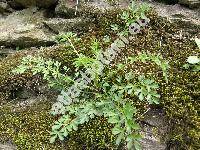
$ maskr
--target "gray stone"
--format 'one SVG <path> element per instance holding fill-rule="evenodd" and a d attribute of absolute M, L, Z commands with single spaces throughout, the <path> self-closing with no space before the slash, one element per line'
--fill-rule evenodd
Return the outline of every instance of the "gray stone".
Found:
<path fill-rule="evenodd" d="M 32 90 L 30 89 L 25 88 L 18 90 L 16 93 L 16 97 L 19 99 L 27 99 L 33 97 L 35 97 L 36 93 Z"/>
<path fill-rule="evenodd" d="M 15 8 L 22 7 L 26 8 L 35 6 L 44 8 L 48 8 L 56 4 L 57 0 L 9 0 L 9 4 L 13 7 Z"/>
<path fill-rule="evenodd" d="M 171 5 L 166 5 L 161 3 L 153 2 L 147 2 L 147 4 L 148 4 L 156 10 L 159 16 L 167 18 L 170 22 L 175 23 L 177 24 L 180 29 L 180 33 L 175 33 L 172 35 L 180 34 L 180 40 L 182 36 L 184 38 L 186 37 L 195 35 L 195 36 L 200 33 L 200 10 L 190 9 L 179 4 Z M 181 30 L 182 28 L 183 32 Z M 141 0 L 140 3 L 142 2 Z"/>
<path fill-rule="evenodd" d="M 167 130 L 167 125 L 165 124 L 166 120 L 166 118 L 163 111 L 158 109 L 152 110 L 151 108 L 145 115 L 143 121 L 142 130 L 141 134 L 145 137 L 140 141 L 143 150 L 165 150 L 167 146 L 163 141 L 164 140 L 166 140 L 162 137 L 166 134 Z"/>
<path fill-rule="evenodd" d="M 66 0 L 59 0 L 58 3 L 58 4 L 55 9 L 55 13 L 58 15 L 63 16 L 70 18 L 75 16 L 76 8 L 76 1 Z"/>
<path fill-rule="evenodd" d="M 16 150 L 18 149 L 14 146 L 10 144 L 1 144 L 0 142 L 0 150 Z"/>
<path fill-rule="evenodd" d="M 0 1 L 0 14 L 6 14 L 12 12 L 13 12 L 13 10 L 8 4 L 6 1 Z"/>
<path fill-rule="evenodd" d="M 73 1 L 69 0 L 59 0 L 58 3 L 58 4 L 55 9 L 55 13 L 58 15 L 64 16 L 68 18 L 71 18 L 75 16 L 75 11 L 76 12 L 77 12 L 76 14 L 80 14 L 86 9 L 84 8 L 89 8 L 90 10 L 97 9 L 102 11 L 103 13 L 106 10 L 110 9 L 114 9 L 116 7 L 111 6 L 111 5 L 108 1 L 104 0 L 79 0 L 79 2 L 77 6 L 76 0 Z"/>
<path fill-rule="evenodd" d="M 78 18 L 70 19 L 56 18 L 53 18 L 49 19 L 50 20 L 44 22 L 45 25 L 49 27 L 52 31 L 58 34 L 59 33 L 67 32 L 72 31 L 74 32 L 79 31 L 85 31 L 87 30 L 89 26 L 88 24 L 90 24 L 89 19 Z"/>
<path fill-rule="evenodd" d="M 52 38 L 53 34 L 49 31 L 42 27 L 44 19 L 45 21 L 44 12 L 42 11 L 37 11 L 37 9 L 33 8 L 29 8 L 24 10 L 15 12 L 9 15 L 5 18 L 0 18 L 0 46 L 19 47 L 24 48 L 22 47 L 41 46 L 51 45 L 55 42 Z"/>
<path fill-rule="evenodd" d="M 179 0 L 179 3 L 182 4 L 187 5 L 191 8 L 196 8 L 200 7 L 200 0 Z"/>
<path fill-rule="evenodd" d="M 156 130 L 152 127 L 148 127 L 150 126 L 146 127 L 143 127 L 143 130 L 146 130 L 142 133 L 144 137 L 140 142 L 141 146 L 142 146 L 142 150 L 165 150 L 167 147 L 167 145 L 160 140 L 160 137 L 155 135 L 154 130 Z"/>

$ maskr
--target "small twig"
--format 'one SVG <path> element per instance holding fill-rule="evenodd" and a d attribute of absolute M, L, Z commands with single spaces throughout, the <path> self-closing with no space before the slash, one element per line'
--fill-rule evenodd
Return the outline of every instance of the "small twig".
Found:
<path fill-rule="evenodd" d="M 78 8 L 79 0 L 77 0 L 76 3 L 76 8 L 75 15 L 77 15 Z"/>
<path fill-rule="evenodd" d="M 138 120 L 148 112 L 151 108 L 148 108 L 144 113 L 137 118 L 135 119 Z"/>

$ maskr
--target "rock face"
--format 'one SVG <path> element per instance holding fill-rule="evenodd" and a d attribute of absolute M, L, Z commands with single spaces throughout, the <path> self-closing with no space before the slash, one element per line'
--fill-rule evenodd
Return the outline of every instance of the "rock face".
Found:
<path fill-rule="evenodd" d="M 52 33 L 47 30 L 43 28 L 42 23 L 45 19 L 43 11 L 36 11 L 38 10 L 33 8 L 29 8 L 24 10 L 16 12 L 15 12 L 5 18 L 0 18 L 0 46 L 15 47 L 22 47 L 41 46 L 52 45 L 54 42 L 52 38 Z"/>
<path fill-rule="evenodd" d="M 56 18 L 52 18 L 47 21 L 44 22 L 44 24 L 50 28 L 53 32 L 57 34 L 60 33 L 68 32 L 72 31 L 75 32 L 79 31 L 80 32 L 85 31 L 87 30 L 89 26 L 88 27 L 89 22 L 90 24 L 89 19 L 85 19 L 77 17 L 77 18 L 70 19 Z"/>
<path fill-rule="evenodd" d="M 0 150 L 17 150 L 17 148 L 10 144 L 1 144 L 0 142 Z"/>
<path fill-rule="evenodd" d="M 57 0 L 41 0 L 43 1 L 39 0 L 8 0 L 10 5 L 15 8 L 20 7 L 29 8 L 27 7 L 35 6 L 44 8 L 48 8 L 54 5 L 55 3 L 56 5 Z"/>
<path fill-rule="evenodd" d="M 158 110 L 154 109 L 156 110 L 151 110 L 145 115 L 142 127 L 142 133 L 144 136 L 144 137 L 141 141 L 141 145 L 143 150 L 164 150 L 168 147 L 167 146 L 164 142 L 160 141 L 163 140 L 162 136 L 166 133 L 167 129 L 167 125 L 165 123 L 164 111 Z"/>
<path fill-rule="evenodd" d="M 76 1 L 66 0 L 59 0 L 58 3 L 58 4 L 55 9 L 55 13 L 58 15 L 68 17 L 66 18 L 70 18 L 74 16 L 76 9 Z"/>
<path fill-rule="evenodd" d="M 68 18 L 74 17 L 76 15 L 74 15 L 77 10 L 77 13 L 77 14 L 81 14 L 84 10 L 83 8 L 88 7 L 86 8 L 94 9 L 98 9 L 102 11 L 102 12 L 108 9 L 113 9 L 114 7 L 109 4 L 108 1 L 104 0 L 79 0 L 79 4 L 77 5 L 76 0 L 59 0 L 58 3 L 58 4 L 55 9 L 55 13 L 58 15 L 67 17 Z M 124 0 L 126 1 L 122 1 L 126 3 L 127 0 Z M 76 10 L 76 5 L 77 7 L 77 9 Z"/>
<path fill-rule="evenodd" d="M 9 6 L 7 2 L 2 0 L 1 2 L 0 0 L 0 14 L 6 14 L 14 11 L 13 10 L 10 6 Z"/>
<path fill-rule="evenodd" d="M 200 7 L 200 0 L 179 0 L 179 3 L 182 4 L 187 5 L 191 8 L 196 8 Z"/>
<path fill-rule="evenodd" d="M 171 22 L 172 22 L 176 23 L 179 27 L 179 28 L 184 30 L 182 34 L 180 30 L 180 39 L 181 37 L 182 36 L 188 36 L 189 34 L 192 35 L 198 33 L 200 33 L 200 14 L 198 10 L 196 10 L 190 9 L 179 4 L 171 5 L 166 5 L 161 3 L 153 2 L 148 2 L 149 5 L 153 7 L 157 11 L 159 16 L 164 17 L 165 17 Z M 199 1 L 200 3 L 200 0 L 198 0 Z"/>

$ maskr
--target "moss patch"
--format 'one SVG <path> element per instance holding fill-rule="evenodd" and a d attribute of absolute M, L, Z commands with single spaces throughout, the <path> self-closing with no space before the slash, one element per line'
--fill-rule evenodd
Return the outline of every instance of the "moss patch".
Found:
<path fill-rule="evenodd" d="M 5 106 L 0 110 L 2 110 L 0 118 L 1 122 L 0 123 L 0 141 L 6 142 L 11 140 L 17 147 L 18 149 L 23 150 L 32 149 L 36 150 L 42 148 L 46 150 L 51 149 L 51 150 L 68 149 L 72 150 L 85 148 L 86 149 L 90 149 L 92 146 L 94 149 L 101 148 L 103 149 L 108 148 L 114 148 L 114 137 L 110 131 L 111 125 L 107 123 L 106 119 L 102 118 L 96 118 L 85 125 L 80 127 L 78 131 L 70 133 L 70 137 L 63 142 L 58 141 L 51 145 L 49 141 L 51 128 L 56 118 L 48 114 L 52 104 L 46 101 L 32 105 L 34 106 L 23 109 L 13 106 Z"/>

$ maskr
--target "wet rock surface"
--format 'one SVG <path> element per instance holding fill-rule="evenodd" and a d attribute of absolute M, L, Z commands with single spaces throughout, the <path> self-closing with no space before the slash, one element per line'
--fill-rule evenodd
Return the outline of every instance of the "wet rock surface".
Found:
<path fill-rule="evenodd" d="M 38 12 L 36 8 L 29 8 L 24 10 L 15 12 L 5 18 L 0 18 L 0 33 L 1 31 L 0 38 L 0 44 L 1 46 L 12 47 L 22 47 L 41 46 L 45 46 L 52 45 L 54 42 L 52 38 L 52 33 L 42 27 L 42 23 L 45 19 L 44 15 L 44 11 L 39 11 Z"/>
<path fill-rule="evenodd" d="M 55 14 L 59 15 L 57 16 L 62 16 L 68 18 L 75 17 L 76 5 L 77 5 L 76 1 L 66 0 L 59 0 L 57 5 L 55 9 Z"/>
<path fill-rule="evenodd" d="M 182 4 L 187 5 L 191 8 L 199 8 L 200 6 L 200 0 L 179 0 L 179 3 Z"/>
<path fill-rule="evenodd" d="M 184 29 L 186 33 L 180 33 L 183 34 L 187 35 L 190 34 L 196 34 L 198 29 L 200 32 L 200 9 L 190 9 L 187 7 L 183 6 L 179 4 L 168 5 L 162 4 L 163 3 L 144 1 L 152 7 L 157 11 L 159 16 L 164 17 L 165 17 L 173 23 L 173 22 L 178 24 L 177 25 L 181 28 Z"/>
<path fill-rule="evenodd" d="M 7 2 L 2 0 L 1 2 L 0 0 L 0 14 L 1 14 L 5 15 L 14 11 Z"/>
<path fill-rule="evenodd" d="M 10 5 L 14 8 L 25 8 L 37 6 L 37 7 L 48 8 L 56 4 L 57 0 L 41 0 L 43 1 L 39 0 L 7 0 Z"/>
<path fill-rule="evenodd" d="M 166 119 L 163 111 L 158 109 L 151 109 L 153 110 L 149 110 L 144 117 L 142 129 L 142 133 L 144 136 L 144 137 L 141 141 L 141 143 L 143 150 L 165 150 L 167 146 L 167 144 L 163 141 L 161 141 L 165 139 L 163 137 L 167 130 L 167 124 L 165 124 L 166 120 L 165 122 Z"/>
<path fill-rule="evenodd" d="M 88 30 L 88 24 L 90 23 L 90 19 L 86 19 L 78 17 L 78 18 L 69 19 L 57 18 L 52 18 L 44 22 L 44 24 L 50 28 L 51 30 L 52 31 L 57 34 L 61 33 L 70 32 L 68 31 L 77 32 L 77 31 L 82 32 Z"/>

